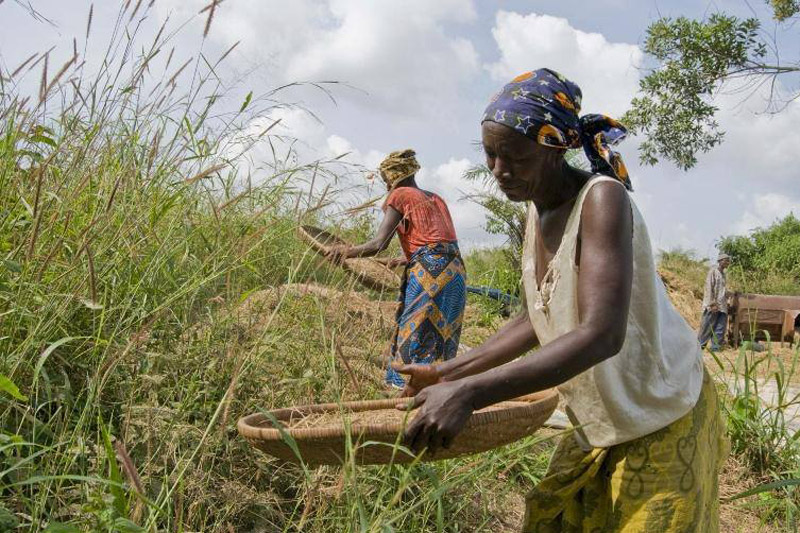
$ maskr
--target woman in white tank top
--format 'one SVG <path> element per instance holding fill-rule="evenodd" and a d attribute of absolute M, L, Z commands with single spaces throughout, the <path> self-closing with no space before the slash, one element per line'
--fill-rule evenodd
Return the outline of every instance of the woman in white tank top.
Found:
<path fill-rule="evenodd" d="M 726 447 L 714 386 L 703 367 L 701 350 L 693 332 L 671 304 L 656 271 L 646 225 L 628 193 L 630 182 L 622 160 L 608 145 L 624 138 L 625 128 L 603 114 L 579 117 L 581 98 L 579 87 L 551 69 L 541 69 L 520 75 L 494 96 L 483 117 L 482 136 L 488 164 L 504 194 L 511 200 L 530 202 L 523 258 L 523 279 L 527 312 L 514 319 L 481 346 L 467 354 L 431 368 L 408 365 L 396 368 L 412 377 L 405 391 L 421 409 L 407 431 L 408 443 L 416 449 L 446 447 L 475 409 L 550 387 L 557 387 L 576 431 L 559 442 L 547 475 L 528 497 L 524 532 L 713 532 L 718 530 L 717 475 Z M 564 159 L 565 150 L 582 146 L 592 165 L 592 174 L 569 166 Z M 518 357 L 538 346 L 534 353 Z"/>

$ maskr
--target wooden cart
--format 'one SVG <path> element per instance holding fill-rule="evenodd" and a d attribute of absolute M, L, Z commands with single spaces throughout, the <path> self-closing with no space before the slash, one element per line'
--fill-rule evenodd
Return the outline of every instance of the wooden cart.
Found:
<path fill-rule="evenodd" d="M 739 293 L 735 293 L 730 297 L 728 333 L 731 343 L 735 345 L 747 340 L 764 340 L 768 336 L 773 341 L 794 343 L 796 333 L 800 328 L 800 296 L 785 296 Z"/>

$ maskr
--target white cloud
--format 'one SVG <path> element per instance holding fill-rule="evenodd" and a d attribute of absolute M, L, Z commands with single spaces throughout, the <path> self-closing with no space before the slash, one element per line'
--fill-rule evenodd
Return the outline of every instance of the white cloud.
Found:
<path fill-rule="evenodd" d="M 735 232 L 739 234 L 746 234 L 758 227 L 765 227 L 793 212 L 800 213 L 800 202 L 782 194 L 776 193 L 768 193 L 755 196 L 751 206 L 749 206 L 735 226 Z"/>
<path fill-rule="evenodd" d="M 448 101 L 449 95 L 457 94 L 458 83 L 477 72 L 477 53 L 468 40 L 449 37 L 441 26 L 442 22 L 471 20 L 475 15 L 471 0 L 450 0 L 432 3 L 424 0 L 393 1 L 333 0 L 329 3 L 334 25 L 295 53 L 286 74 L 288 79 L 337 79 L 353 84 L 369 92 L 371 101 L 378 105 L 400 108 L 406 113 L 425 113 Z"/>
<path fill-rule="evenodd" d="M 325 142 L 325 126 L 307 112 L 299 108 L 286 108 L 275 108 L 266 115 L 254 118 L 241 130 L 231 135 L 222 142 L 224 157 L 233 158 L 244 152 L 252 170 L 265 167 L 270 169 L 290 167 L 308 163 L 322 156 L 315 147 Z"/>
<path fill-rule="evenodd" d="M 360 92 L 338 91 L 337 98 L 358 98 L 361 102 L 391 113 L 423 116 L 428 113 L 452 109 L 457 99 L 459 83 L 480 72 L 477 53 L 469 40 L 448 35 L 444 27 L 447 23 L 468 23 L 477 18 L 472 0 L 445 0 L 434 2 L 423 0 L 328 0 L 324 2 L 309 0 L 241 0 L 220 6 L 209 37 L 224 47 L 243 41 L 235 57 L 246 66 L 256 68 L 267 67 L 276 82 L 335 80 L 353 85 L 369 94 L 368 99 Z M 172 12 L 184 17 L 191 16 L 207 4 L 207 0 L 164 0 L 159 2 L 162 15 Z M 204 17 L 197 17 L 196 24 L 201 23 Z"/>
<path fill-rule="evenodd" d="M 484 230 L 486 213 L 482 207 L 465 197 L 480 191 L 480 186 L 464 180 L 463 175 L 475 164 L 467 158 L 456 159 L 451 157 L 447 162 L 429 169 L 424 168 L 420 170 L 418 182 L 419 186 L 439 194 L 446 202 L 454 222 L 460 243 L 465 250 L 475 246 L 481 246 L 503 243 L 505 239 L 501 236 L 488 235 Z"/>
<path fill-rule="evenodd" d="M 743 101 L 744 94 L 736 91 L 720 96 L 715 103 L 720 107 L 718 119 L 725 136 L 724 143 L 702 158 L 704 162 L 728 171 L 730 183 L 753 183 L 760 188 L 772 186 L 794 186 L 797 182 L 797 169 L 800 165 L 800 130 L 797 126 L 800 122 L 800 101 L 792 101 L 778 113 L 766 113 L 765 109 L 769 96 L 769 88 L 765 85 Z"/>
<path fill-rule="evenodd" d="M 385 153 L 373 149 L 369 150 L 365 153 L 354 147 L 350 141 L 336 134 L 327 137 L 326 142 L 326 156 L 334 158 L 340 158 L 344 161 L 372 170 L 377 168 L 381 160 L 385 157 Z"/>
<path fill-rule="evenodd" d="M 304 47 L 308 42 L 317 40 L 321 34 L 321 27 L 330 16 L 326 4 L 311 0 L 239 0 L 222 4 L 217 8 L 208 38 L 226 48 L 238 42 L 241 53 L 235 55 L 239 60 L 254 65 L 272 67 L 280 71 L 284 69 L 295 51 Z M 207 12 L 198 14 L 209 2 L 205 0 L 161 0 L 154 5 L 162 19 L 168 16 L 180 22 L 191 19 L 196 29 L 201 29 L 207 20 Z"/>
<path fill-rule="evenodd" d="M 277 175 L 281 179 L 290 179 L 290 186 L 307 194 L 313 185 L 314 193 L 320 194 L 325 190 L 344 206 L 359 204 L 369 196 L 374 196 L 380 184 L 366 179 L 370 169 L 376 168 L 384 154 L 376 150 L 360 151 L 346 138 L 330 132 L 327 127 L 304 109 L 283 107 L 271 110 L 268 114 L 254 119 L 242 130 L 228 137 L 223 143 L 222 155 L 231 159 L 244 154 L 238 161 L 238 186 L 258 185 Z M 266 130 L 270 130 L 268 135 L 261 135 Z"/>
<path fill-rule="evenodd" d="M 501 53 L 499 60 L 486 66 L 494 78 L 501 82 L 507 82 L 518 74 L 546 66 L 558 71 L 579 85 L 583 93 L 583 113 L 603 113 L 618 117 L 628 108 L 630 100 L 638 88 L 639 74 L 637 68 L 642 64 L 643 54 L 637 45 L 624 43 L 611 43 L 600 33 L 588 33 L 572 27 L 567 19 L 537 14 L 521 15 L 513 12 L 499 11 L 492 32 Z"/>

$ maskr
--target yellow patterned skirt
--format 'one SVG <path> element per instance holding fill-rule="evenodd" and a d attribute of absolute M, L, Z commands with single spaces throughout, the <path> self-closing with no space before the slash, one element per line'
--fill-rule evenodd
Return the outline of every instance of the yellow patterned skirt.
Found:
<path fill-rule="evenodd" d="M 637 533 L 704 533 L 717 532 L 719 528 L 718 473 L 728 449 L 714 384 L 706 371 L 698 403 L 688 414 L 664 428 L 644 437 L 608 448 L 596 448 L 588 452 L 581 449 L 572 435 L 564 436 L 554 452 L 546 476 L 528 496 L 523 531 L 527 533 L 609 533 L 614 532 Z"/>

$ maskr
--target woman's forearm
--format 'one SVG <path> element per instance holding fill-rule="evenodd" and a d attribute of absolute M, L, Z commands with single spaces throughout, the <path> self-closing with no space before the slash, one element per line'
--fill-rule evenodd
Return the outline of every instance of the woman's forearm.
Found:
<path fill-rule="evenodd" d="M 465 377 L 474 375 L 504 364 L 513 360 L 536 346 L 538 341 L 527 314 L 522 313 L 506 324 L 480 346 L 461 356 L 437 365 L 444 381 L 454 381 Z"/>
<path fill-rule="evenodd" d="M 543 347 L 533 356 L 525 357 L 498 368 L 491 369 L 478 375 L 473 375 L 462 380 L 464 387 L 473 398 L 473 405 L 476 409 L 559 385 L 619 352 L 622 345 L 609 336 L 592 332 L 578 328 Z"/>
<path fill-rule="evenodd" d="M 371 257 L 384 250 L 388 246 L 388 242 L 383 242 L 376 238 L 361 245 L 350 247 L 346 253 L 346 257 L 350 258 L 365 257 Z"/>

